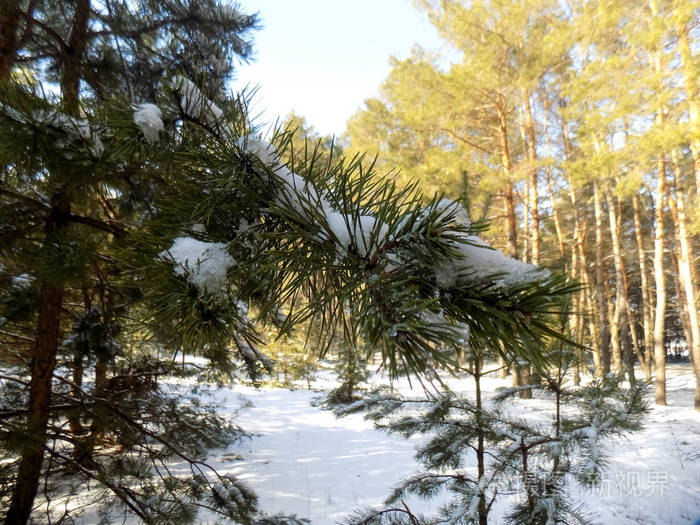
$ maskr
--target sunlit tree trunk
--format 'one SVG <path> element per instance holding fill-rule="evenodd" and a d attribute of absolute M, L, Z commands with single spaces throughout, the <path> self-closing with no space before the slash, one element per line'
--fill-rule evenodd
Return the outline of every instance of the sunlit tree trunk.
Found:
<path fill-rule="evenodd" d="M 610 319 L 611 347 L 612 363 L 616 373 L 621 373 L 623 369 L 621 341 L 626 327 L 626 313 L 624 309 L 624 302 L 621 247 L 620 243 L 621 231 L 620 219 L 616 212 L 616 205 L 610 182 L 605 187 L 604 193 L 607 204 L 612 248 L 615 271 L 615 296 L 614 305 Z"/>
<path fill-rule="evenodd" d="M 529 164 L 529 179 L 530 195 L 529 200 L 531 208 L 532 220 L 532 230 L 531 234 L 532 240 L 531 255 L 531 260 L 533 264 L 538 265 L 540 260 L 540 228 L 538 182 L 538 178 L 537 157 L 535 143 L 535 126 L 532 111 L 529 90 L 524 89 L 523 93 L 525 124 L 525 128 L 527 136 L 527 149 Z"/>
<path fill-rule="evenodd" d="M 499 117 L 499 133 L 501 145 L 502 166 L 507 180 L 504 195 L 508 235 L 509 255 L 514 258 L 518 258 L 517 233 L 517 222 L 515 210 L 514 192 L 512 178 L 512 163 L 508 135 L 508 124 L 506 110 L 501 105 L 497 105 L 497 109 Z"/>
<path fill-rule="evenodd" d="M 633 194 L 632 198 L 636 240 L 641 286 L 642 319 L 643 335 L 643 351 L 645 359 L 641 360 L 647 380 L 651 380 L 651 369 L 653 349 L 653 338 L 651 338 L 653 322 L 651 303 L 651 297 L 648 279 L 648 273 L 645 248 L 641 222 L 639 200 L 637 195 Z"/>
<path fill-rule="evenodd" d="M 695 258 L 692 240 L 690 236 L 686 206 L 685 190 L 681 174 L 678 153 L 675 149 L 672 153 L 672 160 L 674 171 L 674 178 L 675 192 L 668 192 L 669 205 L 674 219 L 677 241 L 680 248 L 678 256 L 678 275 L 682 293 L 678 303 L 685 301 L 688 324 L 689 337 L 687 341 L 692 357 L 696 378 L 695 401 L 695 409 L 700 411 L 700 322 L 697 305 L 698 292 L 693 273 L 693 262 Z"/>
<path fill-rule="evenodd" d="M 603 244 L 604 240 L 603 227 L 603 214 L 600 190 L 597 182 L 593 183 L 596 244 L 595 253 L 595 277 L 596 303 L 597 315 L 599 327 L 601 362 L 602 369 L 597 371 L 605 376 L 610 370 L 610 360 L 609 343 L 610 337 L 606 304 L 606 297 L 605 288 L 606 274 L 603 253 Z"/>
<path fill-rule="evenodd" d="M 666 305 L 666 285 L 664 263 L 664 199 L 666 182 L 665 175 L 665 160 L 662 155 L 658 162 L 657 188 L 655 194 L 655 232 L 654 255 L 654 272 L 656 295 L 653 336 L 655 384 L 655 399 L 657 404 L 666 406 L 665 355 L 664 340 Z"/>

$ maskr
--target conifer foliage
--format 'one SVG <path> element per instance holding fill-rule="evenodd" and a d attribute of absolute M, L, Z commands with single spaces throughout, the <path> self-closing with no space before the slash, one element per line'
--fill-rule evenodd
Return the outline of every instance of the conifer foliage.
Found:
<path fill-rule="evenodd" d="M 353 524 L 450 523 L 486 525 L 495 502 L 508 501 L 506 522 L 514 524 L 585 524 L 595 520 L 595 514 L 568 495 L 567 488 L 574 484 L 589 486 L 597 484 L 605 467 L 605 440 L 637 430 L 647 409 L 644 393 L 646 385 L 639 383 L 626 390 L 621 386 L 622 378 L 613 375 L 593 381 L 584 387 L 573 387 L 566 379 L 576 354 L 557 341 L 551 350 L 545 353 L 549 366 L 538 371 L 538 379 L 531 384 L 512 388 L 500 388 L 492 399 L 484 399 L 481 385 L 484 377 L 495 371 L 484 368 L 489 348 L 470 347 L 464 371 L 473 378 L 476 388 L 474 400 L 460 396 L 447 389 L 420 398 L 405 398 L 383 388 L 348 406 L 339 406 L 335 411 L 340 415 L 363 411 L 381 429 L 408 437 L 416 435 L 427 436 L 417 449 L 415 456 L 425 469 L 403 480 L 386 500 L 386 508 L 358 511 L 348 522 Z M 551 404 L 545 417 L 531 413 L 525 415 L 511 402 L 524 387 Z M 421 516 L 413 513 L 404 501 L 412 495 L 427 499 L 446 493 L 449 498 L 435 516 Z"/>
<path fill-rule="evenodd" d="M 69 496 L 86 484 L 98 485 L 105 523 L 118 511 L 133 514 L 146 523 L 182 523 L 195 520 L 200 508 L 244 524 L 256 521 L 256 498 L 242 483 L 214 471 L 201 461 L 205 449 L 241 436 L 241 432 L 180 393 L 169 395 L 160 378 L 175 371 L 172 361 L 177 351 L 203 356 L 224 376 L 253 378 L 273 364 L 259 349 L 262 325 L 287 333 L 298 323 L 310 321 L 321 334 L 321 351 L 329 345 L 338 326 L 349 344 L 360 340 L 381 353 L 383 363 L 393 375 L 429 372 L 435 363 L 451 366 L 455 361 L 454 348 L 468 339 L 475 346 L 499 337 L 509 355 L 542 364 L 540 341 L 555 334 L 548 319 L 572 288 L 562 279 L 509 258 L 485 244 L 459 203 L 423 196 L 415 185 L 402 189 L 378 175 L 364 158 L 340 159 L 308 147 L 303 158 L 289 153 L 292 133 L 277 129 L 268 143 L 246 117 L 246 96 L 227 96 L 223 89 L 235 56 L 245 58 L 251 49 L 245 37 L 257 20 L 234 6 L 212 2 L 76 2 L 16 2 L 0 14 L 14 25 L 3 29 L 0 99 L 0 205 L 1 259 L 0 326 L 3 399 L 0 414 L 3 461 L 1 500 L 6 524 L 25 524 L 39 509 L 34 503 L 41 483 L 41 508 L 53 513 L 52 500 Z M 184 463 L 187 474 L 170 470 L 173 460 Z M 69 519 L 74 512 L 67 504 L 61 519 Z"/>

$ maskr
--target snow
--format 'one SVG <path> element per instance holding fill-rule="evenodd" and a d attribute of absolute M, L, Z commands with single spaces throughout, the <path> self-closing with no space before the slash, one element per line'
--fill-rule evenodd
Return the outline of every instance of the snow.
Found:
<path fill-rule="evenodd" d="M 345 518 L 359 506 L 379 506 L 401 479 L 418 471 L 420 466 L 413 460 L 414 448 L 422 442 L 420 438 L 405 439 L 376 430 L 358 414 L 337 419 L 330 411 L 311 406 L 313 400 L 337 385 L 330 377 L 320 373 L 313 385 L 316 391 L 273 388 L 258 389 L 241 385 L 220 388 L 199 384 L 203 401 L 217 403 L 219 414 L 245 429 L 252 437 L 225 449 L 212 450 L 207 460 L 222 475 L 238 477 L 257 493 L 261 510 L 269 514 L 280 512 L 310 519 L 313 525 L 331 525 Z M 693 408 L 694 377 L 690 365 L 669 365 L 667 372 L 669 407 L 652 407 L 643 431 L 607 443 L 608 467 L 598 487 L 568 486 L 572 500 L 585 502 L 599 517 L 591 523 L 598 525 L 687 525 L 700 516 L 700 416 Z M 514 399 L 506 408 L 525 417 L 547 418 L 550 401 L 536 398 L 528 400 Z M 406 502 L 413 511 L 433 514 L 445 500 L 438 497 L 429 501 L 409 498 Z M 482 378 L 482 390 L 486 403 L 499 387 L 509 386 L 511 380 L 489 376 Z M 470 379 L 444 378 L 452 390 L 473 398 L 475 385 Z M 508 505 L 496 501 L 489 525 L 501 525 Z M 404 381 L 396 384 L 397 390 L 408 395 L 419 395 Z M 171 387 L 178 392 L 192 385 L 184 380 L 172 380 Z M 95 514 L 87 514 L 77 522 L 86 525 L 96 523 Z M 215 518 L 202 512 L 197 523 L 212 524 Z M 473 510 L 467 505 L 453 511 L 455 515 Z M 476 468 L 475 458 L 467 462 L 467 468 Z M 125 523 L 136 525 L 137 520 L 132 518 Z M 375 381 L 385 381 L 376 375 Z"/>
<path fill-rule="evenodd" d="M 251 134 L 238 138 L 237 145 L 242 151 L 255 156 L 283 182 L 276 201 L 279 206 L 293 208 L 297 213 L 306 214 L 308 208 L 316 208 L 326 221 L 320 225 L 322 230 L 318 236 L 321 240 L 333 239 L 346 254 L 353 250 L 361 257 L 369 257 L 389 239 L 389 228 L 368 211 L 356 217 L 340 211 L 311 183 L 292 171 L 282 163 L 273 145 L 256 135 Z M 454 243 L 463 258 L 439 266 L 435 272 L 436 283 L 442 288 L 446 289 L 469 282 L 491 279 L 497 284 L 505 286 L 519 285 L 550 276 L 548 271 L 506 256 L 499 250 L 493 248 L 477 236 L 463 234 L 461 243 Z M 436 206 L 445 214 L 454 214 L 454 224 L 467 228 L 472 224 L 468 213 L 459 202 L 443 198 Z M 397 231 L 404 229 L 400 222 Z"/>
<path fill-rule="evenodd" d="M 220 293 L 225 287 L 226 281 L 226 274 L 229 268 L 235 264 L 233 257 L 227 252 L 225 243 L 204 242 L 190 237 L 179 237 L 174 239 L 171 247 L 158 255 L 175 263 L 174 271 L 176 275 L 185 276 L 189 281 L 200 289 L 216 293 Z"/>
<path fill-rule="evenodd" d="M 55 128 L 66 132 L 90 144 L 90 151 L 94 157 L 99 157 L 104 151 L 104 146 L 98 134 L 92 129 L 87 121 L 74 118 L 59 112 L 48 112 L 41 110 L 36 112 L 35 117 L 39 122 L 43 122 Z"/>
<path fill-rule="evenodd" d="M 455 245 L 463 257 L 462 260 L 451 262 L 441 266 L 436 272 L 436 282 L 441 288 L 446 289 L 461 284 L 463 280 L 470 282 L 492 279 L 499 285 L 510 286 L 524 284 L 534 280 L 547 278 L 550 274 L 547 270 L 515 259 L 505 255 L 499 250 L 494 248 L 477 236 L 473 235 L 465 235 L 463 239 L 466 243 Z"/>
<path fill-rule="evenodd" d="M 34 277 L 26 273 L 22 273 L 11 278 L 11 283 L 13 288 L 19 290 L 28 288 L 32 283 L 34 281 Z"/>
<path fill-rule="evenodd" d="M 170 83 L 171 88 L 180 96 L 180 106 L 182 111 L 189 117 L 195 119 L 203 119 L 208 123 L 212 125 L 217 125 L 224 115 L 222 110 L 205 96 L 197 86 L 190 80 L 184 77 L 178 75 L 173 77 Z"/>
<path fill-rule="evenodd" d="M 242 150 L 250 154 L 257 156 L 260 161 L 265 165 L 273 169 L 281 167 L 281 163 L 277 155 L 276 150 L 273 145 L 258 136 L 250 134 L 240 137 L 237 142 L 237 146 Z"/>
<path fill-rule="evenodd" d="M 240 149 L 248 154 L 256 156 L 260 162 L 273 172 L 282 182 L 276 202 L 281 207 L 291 206 L 297 212 L 303 214 L 308 206 L 320 206 L 325 210 L 332 208 L 329 202 L 317 191 L 315 187 L 299 175 L 293 172 L 282 163 L 274 146 L 257 135 L 250 134 L 238 138 L 237 145 Z"/>
<path fill-rule="evenodd" d="M 365 257 L 372 253 L 373 249 L 383 244 L 387 237 L 388 230 L 388 226 L 380 222 L 373 215 L 360 215 L 356 223 L 351 216 L 336 212 L 325 208 L 324 213 L 329 230 L 346 252 L 351 250 L 353 243 L 353 239 L 357 254 L 361 257 Z"/>
<path fill-rule="evenodd" d="M 444 197 L 438 203 L 438 208 L 445 211 L 447 213 L 445 214 L 455 212 L 454 220 L 456 224 L 468 227 L 471 225 L 471 220 L 467 211 L 458 201 L 453 201 Z"/>
<path fill-rule="evenodd" d="M 239 139 L 237 145 L 244 151 L 255 156 L 283 182 L 276 203 L 283 207 L 289 206 L 297 212 L 303 215 L 309 207 L 317 208 L 325 220 L 320 225 L 323 231 L 318 235 L 321 240 L 333 239 L 347 253 L 354 247 L 358 256 L 365 257 L 370 255 L 374 248 L 380 246 L 388 236 L 388 227 L 368 212 L 355 218 L 347 214 L 339 212 L 314 185 L 289 169 L 281 162 L 273 145 L 258 136 L 248 135 Z"/>
<path fill-rule="evenodd" d="M 134 123 L 139 127 L 148 143 L 157 142 L 160 132 L 164 130 L 164 125 L 162 119 L 162 114 L 160 108 L 154 104 L 150 103 L 145 103 L 135 107 L 133 115 Z"/>
<path fill-rule="evenodd" d="M 414 448 L 421 442 L 420 438 L 405 439 L 376 430 L 358 414 L 336 419 L 331 412 L 310 405 L 323 392 L 266 388 L 261 390 L 239 385 L 229 388 L 211 389 L 207 395 L 220 406 L 221 412 L 254 436 L 249 440 L 224 450 L 212 451 L 209 460 L 221 474 L 233 475 L 248 484 L 259 496 L 261 509 L 268 513 L 282 512 L 310 519 L 313 525 L 330 525 L 343 519 L 359 506 L 379 506 L 401 479 L 418 471 L 420 466 L 413 460 Z M 610 465 L 598 487 L 569 486 L 573 498 L 584 502 L 599 515 L 596 524 L 636 525 L 679 525 L 689 523 L 700 514 L 700 416 L 692 408 L 694 378 L 689 367 L 669 366 L 668 377 L 670 407 L 652 407 L 643 431 L 609 443 L 606 450 Z M 546 416 L 547 400 L 516 400 L 508 408 L 529 417 Z M 407 501 L 412 510 L 425 513 L 435 512 L 444 500 L 439 497 L 431 501 L 412 499 Z M 497 388 L 510 385 L 510 379 L 482 378 L 482 389 L 487 400 Z M 475 387 L 469 379 L 445 379 L 454 391 L 473 396 Z M 490 524 L 500 525 L 507 506 L 496 502 Z M 324 391 L 336 385 L 322 376 L 313 386 Z M 404 381 L 396 385 L 401 392 L 416 395 Z M 203 514 L 202 523 L 212 523 Z M 467 462 L 468 468 L 475 466 L 475 461 Z"/>

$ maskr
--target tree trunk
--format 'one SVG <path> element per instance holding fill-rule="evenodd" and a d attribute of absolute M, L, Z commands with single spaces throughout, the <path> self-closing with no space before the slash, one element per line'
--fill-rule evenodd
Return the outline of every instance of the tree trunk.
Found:
<path fill-rule="evenodd" d="M 622 343 L 627 327 L 627 319 L 625 305 L 627 299 L 624 292 L 622 250 L 621 243 L 621 218 L 617 212 L 617 206 L 610 182 L 608 183 L 604 192 L 607 204 L 615 270 L 615 298 L 613 314 L 610 322 L 611 332 L 611 350 L 615 371 L 620 374 L 623 370 L 623 358 Z"/>
<path fill-rule="evenodd" d="M 628 321 L 629 319 L 629 331 L 632 343 L 632 348 L 639 361 L 647 381 L 651 380 L 650 364 L 645 356 L 639 343 L 636 327 L 637 324 L 630 305 L 629 296 L 629 287 L 626 269 L 623 258 L 623 274 L 625 295 L 626 299 L 625 305 Z M 634 362 L 634 358 L 630 350 L 628 357 L 625 353 L 627 366 L 633 370 Z M 630 380 L 634 379 L 630 376 Z M 649 369 L 647 374 L 648 367 Z"/>
<path fill-rule="evenodd" d="M 20 0 L 3 0 L 0 4 L 0 81 L 7 79 L 16 60 L 17 44 L 17 34 L 20 16 Z"/>
<path fill-rule="evenodd" d="M 679 296 L 679 302 L 685 302 L 688 325 L 689 336 L 687 343 L 692 357 L 696 380 L 695 399 L 694 403 L 695 409 L 700 411 L 700 322 L 697 301 L 698 293 L 693 274 L 693 262 L 695 258 L 692 240 L 689 231 L 688 218 L 686 210 L 685 188 L 681 176 L 679 160 L 677 151 L 672 151 L 672 158 L 674 173 L 675 193 L 668 192 L 669 202 L 675 226 L 675 231 L 680 249 L 678 256 L 678 274 L 683 298 Z"/>
<path fill-rule="evenodd" d="M 32 360 L 27 425 L 28 437 L 26 445 L 22 452 L 11 502 L 4 525 L 25 525 L 29 519 L 39 483 L 47 437 L 52 376 L 55 367 L 57 350 L 60 338 L 60 322 L 64 289 L 63 283 L 55 283 L 44 279 L 41 284 L 37 337 Z M 79 116 L 80 66 L 87 41 L 88 20 L 90 12 L 90 0 L 77 0 L 74 13 L 68 49 L 61 58 L 61 85 L 64 110 L 70 115 Z M 68 226 L 67 218 L 70 213 L 70 200 L 60 189 L 53 197 L 51 210 L 45 226 L 46 237 L 44 246 L 58 245 L 61 234 Z"/>
<path fill-rule="evenodd" d="M 665 174 L 665 160 L 662 156 L 658 161 L 658 171 L 657 186 L 655 194 L 655 226 L 654 271 L 656 290 L 656 302 L 654 318 L 653 343 L 655 382 L 655 400 L 657 405 L 666 405 L 665 356 L 664 340 L 666 305 L 666 285 L 664 269 L 664 216 L 663 212 L 666 181 Z"/>
<path fill-rule="evenodd" d="M 654 348 L 655 389 L 655 402 L 660 405 L 666 405 L 666 394 L 665 365 L 666 359 L 664 342 L 666 305 L 666 285 L 664 269 L 664 199 L 666 191 L 666 185 L 665 156 L 662 151 L 657 160 L 657 185 L 655 195 L 655 232 L 654 255 L 654 272 L 656 287 L 656 303 L 655 307 L 653 340 Z M 665 89 L 662 82 L 663 76 L 661 42 L 657 42 L 656 48 L 652 53 L 652 67 L 659 80 L 656 87 L 660 90 Z M 653 30 L 654 21 L 659 15 L 657 0 L 649 0 L 650 13 L 649 26 Z M 661 103 L 657 109 L 655 123 L 658 128 L 663 128 L 665 109 Z"/>
<path fill-rule="evenodd" d="M 645 375 L 647 380 L 651 380 L 652 373 L 651 369 L 653 349 L 653 340 L 650 336 L 652 332 L 653 321 L 651 303 L 651 297 L 648 279 L 648 274 L 644 242 L 644 237 L 642 230 L 639 206 L 639 199 L 637 195 L 633 194 L 633 204 L 635 231 L 635 235 L 637 243 L 638 262 L 640 270 L 642 313 L 643 339 L 643 344 L 645 359 L 643 363 Z"/>
<path fill-rule="evenodd" d="M 595 259 L 596 279 L 596 302 L 597 312 L 600 334 L 600 343 L 601 361 L 602 369 L 596 372 L 600 375 L 606 375 L 610 370 L 609 333 L 608 318 L 606 310 L 606 302 L 605 285 L 606 275 L 603 256 L 603 229 L 602 206 L 600 198 L 600 191 L 597 183 L 593 182 L 594 196 L 594 202 L 596 241 Z"/>
<path fill-rule="evenodd" d="M 529 199 L 531 207 L 532 221 L 532 255 L 531 260 L 533 264 L 538 265 L 540 257 L 539 205 L 537 157 L 535 145 L 535 129 L 530 100 L 530 92 L 526 88 L 523 92 L 523 96 L 525 108 L 525 127 L 527 134 L 528 157 L 530 165 L 529 175 L 530 195 Z"/>
<path fill-rule="evenodd" d="M 518 257 L 517 242 L 517 223 L 515 211 L 514 193 L 512 179 L 512 168 L 508 136 L 507 116 L 504 108 L 497 104 L 496 109 L 499 115 L 499 129 L 501 141 L 501 147 L 502 165 L 507 180 L 504 197 L 508 228 L 509 250 L 509 255 L 514 258 Z"/>
<path fill-rule="evenodd" d="M 485 474 L 486 453 L 485 450 L 485 439 L 482 422 L 482 406 L 481 385 L 480 381 L 482 374 L 482 369 L 481 356 L 476 355 L 473 361 L 475 386 L 476 424 L 478 429 L 477 446 L 476 450 L 478 483 L 484 478 Z M 486 504 L 486 499 L 483 490 L 479 495 L 478 505 L 479 525 L 487 525 L 488 506 Z"/>
<path fill-rule="evenodd" d="M 531 196 L 531 180 L 529 176 L 526 179 L 526 189 L 523 198 L 524 210 L 522 252 L 520 259 L 524 262 L 528 262 L 530 257 L 530 241 L 531 237 L 530 224 Z M 523 144 L 527 145 L 527 135 L 526 131 L 522 104 L 519 108 L 519 123 L 521 139 Z"/>
<path fill-rule="evenodd" d="M 62 100 L 65 113 L 75 117 L 79 116 L 79 102 L 81 71 L 83 56 L 88 40 L 88 23 L 90 12 L 90 0 L 77 0 L 76 3 L 72 26 L 67 48 L 62 57 L 60 85 L 61 85 Z"/>
<path fill-rule="evenodd" d="M 5 519 L 5 525 L 25 525 L 29 519 L 39 484 L 47 438 L 47 429 L 51 399 L 51 390 L 52 376 L 56 363 L 56 356 L 60 338 L 60 328 L 62 304 L 64 289 L 63 284 L 44 280 L 41 284 L 39 312 L 36 341 L 33 351 L 26 432 L 26 438 L 20 458 L 17 476 L 9 509 Z M 66 203 L 58 197 L 47 220 L 45 245 L 50 246 L 67 226 L 66 218 L 70 210 Z"/>
<path fill-rule="evenodd" d="M 548 169 L 546 176 L 547 187 L 551 203 L 553 217 L 558 244 L 559 254 L 560 259 L 565 263 L 565 272 L 567 268 L 565 242 L 561 221 L 559 207 L 557 204 L 551 181 L 551 175 Z M 575 275 L 573 267 L 567 269 L 573 274 Z"/>
<path fill-rule="evenodd" d="M 593 305 L 594 302 L 591 296 L 592 288 L 592 282 L 588 270 L 588 262 L 585 247 L 585 241 L 587 234 L 587 225 L 581 219 L 578 208 L 578 202 L 576 191 L 569 182 L 569 192 L 573 210 L 575 223 L 575 248 L 579 262 L 579 273 L 583 286 L 581 293 L 581 304 L 585 306 L 585 310 L 590 313 L 588 326 L 593 352 L 593 359 L 594 369 L 598 375 L 602 375 L 603 363 L 599 321 L 598 315 L 592 315 L 595 309 Z"/>

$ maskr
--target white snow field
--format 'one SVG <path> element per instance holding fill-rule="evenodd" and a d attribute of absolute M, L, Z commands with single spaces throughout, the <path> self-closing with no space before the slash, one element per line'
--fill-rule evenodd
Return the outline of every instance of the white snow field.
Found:
<path fill-rule="evenodd" d="M 338 419 L 329 411 L 314 407 L 310 403 L 323 392 L 237 386 L 210 390 L 206 395 L 218 401 L 221 414 L 229 413 L 235 422 L 254 436 L 241 444 L 213 452 L 209 460 L 221 473 L 231 473 L 246 481 L 259 495 L 261 509 L 268 513 L 296 514 L 316 525 L 337 523 L 359 506 L 378 506 L 401 478 L 419 469 L 413 458 L 413 449 L 420 439 L 407 440 L 376 430 L 358 414 Z M 595 523 L 615 525 L 638 524 L 672 525 L 689 524 L 700 515 L 700 414 L 692 409 L 694 378 L 690 366 L 670 365 L 668 373 L 669 407 L 652 406 L 644 431 L 611 442 L 604 451 L 609 457 L 609 471 L 600 486 L 590 489 L 575 488 L 572 493 L 600 516 Z M 549 402 L 534 400 L 516 400 L 514 409 L 537 414 Z M 469 395 L 474 386 L 469 380 L 453 380 L 449 384 L 456 391 Z M 428 503 L 421 501 L 410 501 L 412 510 L 428 512 L 437 508 L 439 500 Z M 510 380 L 488 378 L 482 388 L 488 393 L 500 386 L 510 386 Z M 497 525 L 506 506 L 494 506 L 490 522 Z M 319 380 L 313 385 L 318 391 L 332 387 L 330 381 Z"/>

